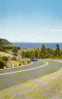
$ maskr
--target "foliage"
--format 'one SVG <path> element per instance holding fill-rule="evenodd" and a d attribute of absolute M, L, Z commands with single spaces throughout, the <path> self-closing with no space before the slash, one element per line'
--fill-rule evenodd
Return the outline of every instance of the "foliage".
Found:
<path fill-rule="evenodd" d="M 4 56 L 0 57 L 0 69 L 4 69 L 2 68 L 6 67 L 7 61 L 8 61 L 8 57 L 7 56 Z"/>
<path fill-rule="evenodd" d="M 13 55 L 17 56 L 18 49 L 15 47 L 12 48 Z"/>
<path fill-rule="evenodd" d="M 56 52 L 55 50 L 56 54 L 55 52 L 56 56 L 60 56 L 60 48 L 59 44 L 56 44 Z"/>
<path fill-rule="evenodd" d="M 7 62 L 8 61 L 8 57 L 6 56 L 2 56 L 4 57 L 1 57 L 3 61 Z"/>
<path fill-rule="evenodd" d="M 3 69 L 6 65 L 5 60 L 4 62 L 1 58 L 0 61 L 0 69 Z"/>
<path fill-rule="evenodd" d="M 56 44 L 56 49 L 45 48 L 47 47 L 43 44 L 40 50 L 40 48 L 35 48 L 29 51 L 22 51 L 21 57 L 22 55 L 23 58 L 27 58 L 25 57 L 30 58 L 32 59 L 33 58 L 61 58 L 62 54 L 62 50 L 60 50 L 60 48 L 59 44 Z"/>

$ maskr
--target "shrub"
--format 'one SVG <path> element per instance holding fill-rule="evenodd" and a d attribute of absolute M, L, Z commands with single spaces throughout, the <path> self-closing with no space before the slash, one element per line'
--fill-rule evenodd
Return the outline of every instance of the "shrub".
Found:
<path fill-rule="evenodd" d="M 6 65 L 4 61 L 0 59 L 0 69 L 4 69 L 4 68 Z"/>
<path fill-rule="evenodd" d="M 8 57 L 7 56 L 3 56 L 2 59 L 3 61 L 7 62 L 8 61 Z"/>

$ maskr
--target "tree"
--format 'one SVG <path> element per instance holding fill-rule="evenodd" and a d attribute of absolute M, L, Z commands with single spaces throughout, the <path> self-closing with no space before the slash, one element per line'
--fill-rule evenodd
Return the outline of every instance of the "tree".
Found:
<path fill-rule="evenodd" d="M 12 51 L 15 56 L 17 56 L 18 49 L 15 47 L 14 48 L 13 46 Z"/>
<path fill-rule="evenodd" d="M 25 52 L 23 50 L 21 53 L 22 58 L 26 57 L 25 56 Z"/>
<path fill-rule="evenodd" d="M 8 61 L 8 57 L 6 56 L 2 56 L 4 57 L 1 57 L 3 61 L 7 62 Z"/>
<path fill-rule="evenodd" d="M 6 65 L 4 61 L 0 59 L 0 69 L 4 69 L 4 68 Z"/>
<path fill-rule="evenodd" d="M 59 44 L 56 44 L 56 49 L 55 53 L 56 51 L 56 56 L 60 56 L 60 48 Z"/>
<path fill-rule="evenodd" d="M 43 43 L 40 53 L 41 58 L 47 58 L 48 55 L 47 50 L 44 44 Z"/>
<path fill-rule="evenodd" d="M 36 48 L 34 54 L 35 58 L 38 58 L 38 50 Z"/>
<path fill-rule="evenodd" d="M 22 51 L 21 54 L 22 58 L 31 58 L 32 54 L 32 52 L 30 51 Z"/>

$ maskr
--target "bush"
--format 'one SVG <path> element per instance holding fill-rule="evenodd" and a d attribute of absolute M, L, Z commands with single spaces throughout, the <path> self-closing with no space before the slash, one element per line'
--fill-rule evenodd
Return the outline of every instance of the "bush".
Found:
<path fill-rule="evenodd" d="M 15 47 L 12 48 L 13 55 L 17 56 L 18 51 L 19 50 Z"/>
<path fill-rule="evenodd" d="M 11 59 L 11 60 L 15 60 L 16 61 L 17 60 L 15 56 L 14 55 Z"/>
<path fill-rule="evenodd" d="M 0 59 L 0 69 L 4 69 L 4 68 L 6 65 L 4 61 Z"/>
<path fill-rule="evenodd" d="M 2 59 L 3 61 L 7 62 L 8 61 L 8 57 L 7 56 L 3 56 Z"/>

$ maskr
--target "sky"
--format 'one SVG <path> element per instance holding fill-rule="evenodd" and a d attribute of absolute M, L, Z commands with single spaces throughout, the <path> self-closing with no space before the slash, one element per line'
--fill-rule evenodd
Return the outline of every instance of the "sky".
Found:
<path fill-rule="evenodd" d="M 62 42 L 62 0 L 0 0 L 0 38 L 4 38 L 12 42 Z"/>

